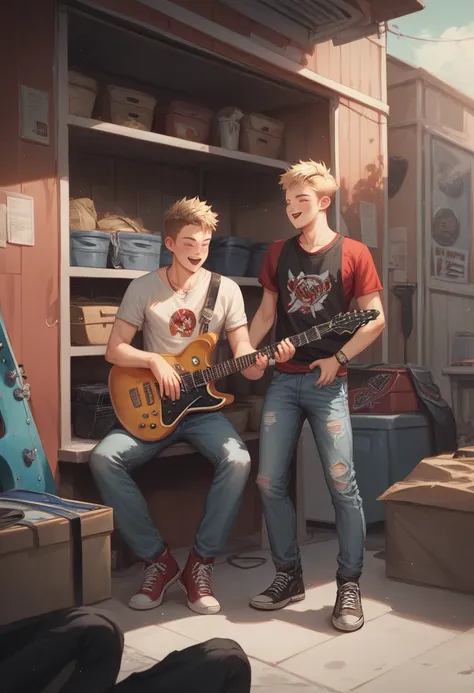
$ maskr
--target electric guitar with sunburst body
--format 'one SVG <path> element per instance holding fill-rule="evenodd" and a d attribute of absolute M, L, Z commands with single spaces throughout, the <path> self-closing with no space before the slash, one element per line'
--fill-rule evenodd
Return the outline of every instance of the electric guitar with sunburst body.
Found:
<path fill-rule="evenodd" d="M 109 392 L 116 416 L 125 429 L 135 437 L 148 442 L 157 441 L 170 435 L 187 413 L 219 410 L 234 401 L 233 395 L 218 392 L 213 385 L 215 381 L 253 366 L 259 353 L 272 359 L 278 347 L 276 343 L 249 354 L 212 365 L 211 357 L 219 338 L 211 332 L 197 337 L 179 354 L 160 354 L 180 375 L 181 383 L 180 399 L 173 401 L 170 397 L 160 397 L 159 387 L 152 372 L 148 369 L 113 366 L 109 375 Z M 376 310 L 360 310 L 337 315 L 330 321 L 289 338 L 295 348 L 320 339 L 329 332 L 353 334 L 358 328 L 376 319 L 380 313 Z"/>

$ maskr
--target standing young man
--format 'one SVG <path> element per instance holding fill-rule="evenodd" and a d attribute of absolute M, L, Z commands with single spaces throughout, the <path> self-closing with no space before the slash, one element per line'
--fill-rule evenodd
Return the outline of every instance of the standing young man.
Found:
<path fill-rule="evenodd" d="M 223 548 L 237 514 L 250 469 L 250 456 L 240 437 L 223 413 L 217 412 L 190 413 L 184 417 L 173 434 L 155 443 L 142 442 L 121 428 L 114 429 L 95 448 L 90 459 L 92 473 L 105 503 L 113 508 L 116 526 L 131 549 L 145 563 L 142 587 L 129 601 L 129 606 L 136 609 L 151 609 L 161 604 L 165 590 L 177 580 L 186 594 L 189 608 L 198 613 L 211 614 L 220 611 L 220 605 L 212 593 L 211 577 L 214 558 Z M 211 275 L 203 266 L 208 255 L 210 241 L 217 224 L 217 216 L 206 203 L 195 198 L 179 200 L 169 209 L 165 217 L 165 245 L 173 253 L 171 266 L 151 272 L 131 282 L 120 306 L 107 347 L 106 360 L 119 366 L 151 369 L 159 385 L 161 393 L 175 400 L 180 398 L 180 377 L 159 353 L 180 353 L 200 331 L 204 305 L 209 306 Z M 180 441 L 188 442 L 209 459 L 215 471 L 203 518 L 185 568 L 181 575 L 177 564 L 152 522 L 145 501 L 130 473 L 155 457 L 168 446 Z M 235 358 L 252 352 L 242 294 L 238 285 L 226 276 L 222 278 L 207 331 L 219 334 L 224 329 Z M 268 360 L 259 355 L 255 365 L 242 373 L 249 379 L 261 378 Z M 276 360 L 287 360 L 295 352 L 288 343 L 280 345 Z M 136 349 L 130 344 L 138 330 L 143 330 L 144 350 Z"/>
<path fill-rule="evenodd" d="M 299 349 L 287 363 L 279 363 L 265 399 L 260 440 L 260 463 L 257 481 L 260 490 L 273 558 L 278 573 L 271 586 L 251 600 L 251 607 L 264 610 L 278 609 L 305 596 L 299 548 L 297 544 L 295 512 L 289 497 L 287 483 L 290 463 L 305 419 L 309 420 L 322 462 L 326 480 L 335 510 L 339 547 L 337 579 L 337 596 L 332 618 L 333 625 L 341 631 L 354 631 L 361 627 L 364 621 L 359 588 L 365 537 L 365 522 L 353 464 L 352 436 L 345 368 L 346 364 L 370 345 L 381 333 L 385 325 L 380 294 L 381 286 L 371 254 L 364 244 L 336 234 L 328 225 L 326 213 L 338 186 L 324 164 L 307 161 L 295 165 L 281 176 L 281 184 L 286 194 L 287 217 L 299 233 L 288 240 L 274 242 L 268 250 L 261 269 L 260 281 L 264 288 L 263 298 L 250 328 L 250 340 L 256 348 L 271 328 L 276 315 L 277 339 L 282 339 L 329 320 L 339 313 L 347 311 L 353 298 L 357 299 L 360 308 L 380 310 L 379 319 L 360 329 L 350 338 L 333 334 Z"/>

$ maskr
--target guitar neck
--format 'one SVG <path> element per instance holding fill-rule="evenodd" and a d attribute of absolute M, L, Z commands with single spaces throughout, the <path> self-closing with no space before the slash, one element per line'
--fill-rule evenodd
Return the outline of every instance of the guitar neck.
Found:
<path fill-rule="evenodd" d="M 279 343 L 277 342 L 249 354 L 228 360 L 212 366 L 205 369 L 200 372 L 205 384 L 210 383 L 248 368 L 255 364 L 258 355 L 261 354 L 271 359 L 274 355 L 277 349 Z M 317 327 L 313 327 L 303 332 L 288 338 L 292 345 L 296 348 L 303 346 L 309 343 L 320 339 L 326 334 L 331 331 L 331 323 L 325 323 Z M 195 371 L 194 378 L 197 375 Z"/>

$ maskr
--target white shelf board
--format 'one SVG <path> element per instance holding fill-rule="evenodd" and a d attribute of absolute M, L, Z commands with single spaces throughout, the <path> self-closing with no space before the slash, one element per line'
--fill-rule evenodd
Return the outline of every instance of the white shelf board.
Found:
<path fill-rule="evenodd" d="M 104 278 L 133 279 L 144 275 L 149 272 L 136 270 L 91 268 L 87 267 L 70 267 L 70 277 L 95 278 Z M 254 277 L 229 277 L 241 286 L 260 286 L 258 278 Z"/>
<path fill-rule="evenodd" d="M 97 346 L 71 346 L 71 357 L 88 356 L 98 356 L 105 355 L 106 349 L 106 345 L 101 345 Z"/>
<path fill-rule="evenodd" d="M 443 375 L 454 376 L 463 376 L 474 377 L 474 365 L 470 366 L 469 365 L 465 366 L 453 366 L 445 367 L 442 371 Z"/>
<path fill-rule="evenodd" d="M 62 462 L 77 463 L 87 463 L 91 452 L 99 441 L 79 439 L 74 437 L 71 442 L 70 446 L 59 450 L 58 455 L 58 460 Z M 177 443 L 165 449 L 159 456 L 164 457 L 177 456 L 191 454 L 197 454 L 196 448 L 186 443 Z M 240 435 L 245 443 L 252 440 L 256 440 L 260 437 L 258 432 L 247 432 Z"/>
<path fill-rule="evenodd" d="M 78 148 L 82 151 L 92 150 L 94 153 L 119 157 L 152 161 L 158 163 L 182 166 L 202 166 L 207 169 L 220 170 L 240 170 L 248 168 L 285 171 L 289 166 L 288 162 L 231 150 L 216 146 L 202 144 L 158 133 L 145 131 L 92 119 L 69 115 L 68 119 L 70 146 Z"/>
<path fill-rule="evenodd" d="M 131 270 L 122 269 L 104 268 L 80 267 L 70 267 L 70 277 L 95 278 L 112 278 L 133 279 L 144 275 L 148 273 L 148 271 Z"/>

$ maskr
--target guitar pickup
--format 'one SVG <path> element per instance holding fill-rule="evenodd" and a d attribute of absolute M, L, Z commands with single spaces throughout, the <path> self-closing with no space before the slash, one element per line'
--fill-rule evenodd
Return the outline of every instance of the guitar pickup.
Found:
<path fill-rule="evenodd" d="M 145 382 L 143 385 L 146 401 L 147 404 L 150 405 L 154 404 L 155 400 L 150 382 Z"/>
<path fill-rule="evenodd" d="M 140 394 L 137 388 L 133 388 L 129 390 L 129 394 L 133 405 L 136 409 L 142 406 L 142 402 L 141 399 Z"/>

